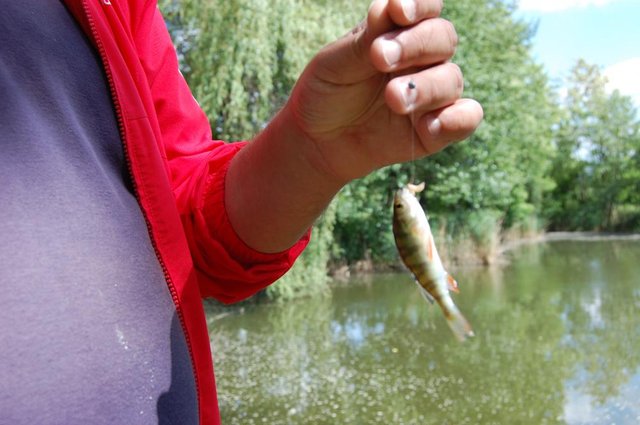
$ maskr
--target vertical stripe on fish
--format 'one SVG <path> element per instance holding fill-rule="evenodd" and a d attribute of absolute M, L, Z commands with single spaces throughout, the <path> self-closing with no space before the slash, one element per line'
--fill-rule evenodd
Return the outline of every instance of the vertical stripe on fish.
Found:
<path fill-rule="evenodd" d="M 416 186 L 410 184 L 403 188 L 397 190 L 394 199 L 393 230 L 396 245 L 402 261 L 413 274 L 421 290 L 427 299 L 435 300 L 442 310 L 449 326 L 459 340 L 463 341 L 468 337 L 473 336 L 473 332 L 468 322 L 460 312 L 450 296 L 449 290 L 457 291 L 457 282 L 445 270 L 438 254 L 426 215 L 415 195 L 424 189 L 424 183 Z"/>

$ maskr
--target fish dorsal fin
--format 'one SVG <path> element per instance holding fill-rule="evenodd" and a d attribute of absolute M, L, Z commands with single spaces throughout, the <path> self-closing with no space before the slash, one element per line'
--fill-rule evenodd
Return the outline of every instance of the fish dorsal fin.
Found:
<path fill-rule="evenodd" d="M 449 290 L 455 292 L 455 293 L 459 293 L 459 288 L 457 282 L 451 275 L 447 273 L 447 277 L 446 277 Z"/>
<path fill-rule="evenodd" d="M 430 304 L 434 304 L 435 302 L 434 298 L 430 295 L 428 291 L 420 284 L 418 280 L 415 281 L 419 288 L 420 292 L 424 299 L 430 303 Z"/>
<path fill-rule="evenodd" d="M 421 184 L 416 185 L 409 183 L 407 185 L 408 190 L 412 192 L 415 196 L 415 194 L 423 191 L 425 187 L 425 182 L 419 183 Z"/>

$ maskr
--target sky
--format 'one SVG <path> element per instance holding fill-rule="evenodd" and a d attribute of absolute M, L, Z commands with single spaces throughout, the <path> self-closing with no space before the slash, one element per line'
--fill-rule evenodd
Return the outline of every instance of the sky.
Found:
<path fill-rule="evenodd" d="M 537 61 L 543 64 L 552 80 L 560 82 L 562 78 L 567 77 L 571 68 L 579 58 L 585 59 L 588 63 L 600 66 L 609 80 L 608 89 L 617 89 L 633 98 L 636 105 L 640 108 L 640 0 L 519 0 L 518 16 L 530 22 L 538 22 L 537 32 L 533 39 L 533 53 Z"/>

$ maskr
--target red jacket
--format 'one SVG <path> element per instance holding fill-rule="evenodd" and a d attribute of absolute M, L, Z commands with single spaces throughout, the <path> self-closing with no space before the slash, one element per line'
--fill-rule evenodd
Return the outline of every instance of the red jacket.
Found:
<path fill-rule="evenodd" d="M 274 281 L 289 269 L 308 241 L 308 235 L 288 251 L 278 254 L 262 254 L 246 246 L 232 230 L 224 206 L 224 178 L 230 160 L 244 144 L 229 144 L 212 140 L 209 123 L 179 72 L 176 54 L 162 17 L 157 8 L 156 1 L 130 0 L 64 0 L 67 6 L 97 48 L 105 69 L 118 119 L 126 157 L 134 183 L 137 197 L 147 223 L 153 246 L 162 267 L 186 337 L 195 374 L 201 424 L 220 424 L 207 328 L 201 298 L 210 296 L 226 302 L 234 302 L 250 296 Z"/>

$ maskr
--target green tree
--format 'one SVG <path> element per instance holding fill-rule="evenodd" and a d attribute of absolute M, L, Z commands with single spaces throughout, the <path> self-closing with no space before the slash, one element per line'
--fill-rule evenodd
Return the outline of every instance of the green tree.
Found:
<path fill-rule="evenodd" d="M 181 68 L 196 98 L 211 120 L 214 137 L 230 141 L 250 138 L 260 131 L 273 115 L 283 104 L 302 69 L 320 47 L 344 33 L 357 22 L 366 11 L 366 7 L 350 1 L 266 0 L 160 0 L 160 5 L 181 59 Z"/>
<path fill-rule="evenodd" d="M 558 186 L 550 197 L 550 219 L 555 228 L 590 230 L 612 230 L 630 220 L 637 220 L 638 210 L 638 165 L 637 159 L 640 148 L 640 123 L 631 99 L 615 91 L 610 94 L 606 91 L 606 79 L 599 68 L 580 59 L 573 68 L 567 83 L 567 95 L 564 101 L 564 114 L 559 124 L 556 139 L 559 154 L 554 164 L 552 175 Z"/>
<path fill-rule="evenodd" d="M 552 154 L 551 135 L 556 112 L 553 103 L 552 92 L 541 66 L 535 63 L 531 54 L 531 38 L 536 28 L 532 24 L 518 20 L 513 16 L 514 6 L 498 0 L 460 1 L 446 3 L 446 14 L 459 28 L 460 46 L 455 59 L 465 73 L 468 95 L 479 100 L 485 108 L 485 123 L 468 142 L 463 143 L 424 164 L 436 182 L 431 184 L 433 202 L 443 213 L 462 209 L 466 211 L 489 210 L 502 212 L 506 228 L 519 223 L 541 210 L 542 195 L 553 186 L 547 175 Z"/>

